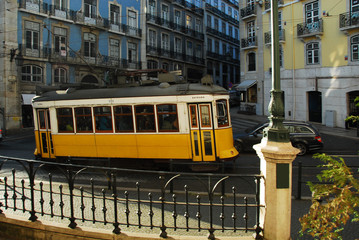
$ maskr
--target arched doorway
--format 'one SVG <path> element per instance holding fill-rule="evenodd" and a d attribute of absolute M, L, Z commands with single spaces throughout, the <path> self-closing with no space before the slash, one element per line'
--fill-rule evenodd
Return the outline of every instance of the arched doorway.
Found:
<path fill-rule="evenodd" d="M 321 92 L 317 91 L 311 91 L 309 92 L 308 93 L 308 105 L 309 117 L 309 121 L 322 123 L 322 96 Z"/>
<path fill-rule="evenodd" d="M 93 83 L 98 84 L 98 81 L 96 77 L 92 75 L 86 75 L 82 80 L 81 82 L 84 83 Z"/>

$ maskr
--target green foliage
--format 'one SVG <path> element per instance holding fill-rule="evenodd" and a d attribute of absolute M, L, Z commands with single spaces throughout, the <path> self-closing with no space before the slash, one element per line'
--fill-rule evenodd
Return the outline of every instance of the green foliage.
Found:
<path fill-rule="evenodd" d="M 319 159 L 325 163 L 321 165 L 324 169 L 317 177 L 321 183 L 319 184 L 308 183 L 312 192 L 313 201 L 308 213 L 299 220 L 302 226 L 301 234 L 309 234 L 317 239 L 342 239 L 340 234 L 347 222 L 351 219 L 352 222 L 359 221 L 359 214 L 358 210 L 359 200 L 359 180 L 354 177 L 351 171 L 346 165 L 342 158 L 328 156 L 324 154 L 317 154 L 313 157 Z"/>
<path fill-rule="evenodd" d="M 359 116 L 354 116 L 352 115 L 348 117 L 344 120 L 347 121 L 349 121 L 354 123 L 358 121 L 359 123 Z M 356 106 L 359 106 L 359 97 L 356 97 L 354 101 L 356 104 Z"/>

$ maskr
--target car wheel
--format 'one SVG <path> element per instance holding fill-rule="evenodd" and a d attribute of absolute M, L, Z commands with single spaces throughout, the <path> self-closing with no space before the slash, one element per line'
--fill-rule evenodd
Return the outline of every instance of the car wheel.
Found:
<path fill-rule="evenodd" d="M 307 151 L 307 147 L 306 144 L 299 142 L 295 143 L 294 142 L 293 147 L 294 147 L 300 150 L 300 153 L 299 151 L 298 156 L 302 156 L 306 154 L 308 150 Z"/>
<path fill-rule="evenodd" d="M 242 152 L 243 152 L 243 144 L 241 142 L 237 141 L 235 141 L 234 146 L 239 153 Z"/>

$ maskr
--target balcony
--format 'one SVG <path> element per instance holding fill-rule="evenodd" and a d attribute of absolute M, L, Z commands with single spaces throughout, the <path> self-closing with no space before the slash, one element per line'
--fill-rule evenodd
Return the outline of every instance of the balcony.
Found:
<path fill-rule="evenodd" d="M 257 38 L 258 37 L 251 37 L 247 38 L 241 39 L 241 49 L 244 50 L 250 49 L 254 49 L 258 47 Z"/>
<path fill-rule="evenodd" d="M 339 15 L 339 27 L 341 31 L 346 31 L 352 29 L 359 28 L 359 12 L 346 12 L 348 13 L 343 13 Z"/>
<path fill-rule="evenodd" d="M 306 22 L 298 24 L 297 25 L 297 36 L 300 38 L 310 37 L 314 36 L 318 37 L 323 34 L 323 21 L 322 19 L 318 19 L 320 20 L 310 23 L 306 23 Z"/>
<path fill-rule="evenodd" d="M 55 17 L 68 20 L 73 20 L 72 17 L 73 16 L 75 15 L 75 11 L 64 8 L 61 8 L 55 5 L 50 5 L 49 8 L 49 15 Z"/>
<path fill-rule="evenodd" d="M 239 21 L 236 19 L 230 16 L 224 12 L 223 12 L 217 8 L 208 3 L 206 3 L 206 9 L 210 12 L 217 15 L 218 16 L 228 21 L 229 21 L 234 24 L 237 25 L 239 24 Z"/>
<path fill-rule="evenodd" d="M 240 12 L 242 20 L 253 17 L 256 17 L 256 10 L 255 6 L 256 6 L 255 4 L 251 4 L 246 7 L 241 9 Z"/>
<path fill-rule="evenodd" d="M 229 54 L 222 54 L 210 51 L 207 51 L 207 57 L 212 58 L 218 61 L 223 61 L 230 62 L 232 64 L 239 65 L 240 63 L 240 61 L 239 60 L 234 58 Z"/>
<path fill-rule="evenodd" d="M 203 16 L 204 12 L 204 10 L 203 9 L 198 7 L 191 3 L 186 1 L 187 0 L 175 0 L 172 2 L 180 5 L 183 7 L 187 8 L 189 10 L 193 11 L 195 13 Z"/>
<path fill-rule="evenodd" d="M 26 0 L 20 0 L 19 5 L 19 9 L 21 9 L 35 13 L 49 14 L 48 13 L 48 4 L 43 2 L 44 1 L 38 1 L 38 3 L 33 3 Z"/>
<path fill-rule="evenodd" d="M 217 37 L 219 37 L 232 43 L 237 44 L 238 44 L 239 46 L 240 42 L 239 40 L 232 37 L 221 32 L 220 32 L 217 30 L 210 27 L 207 27 L 206 29 L 207 33 L 209 33 Z"/>
<path fill-rule="evenodd" d="M 284 43 L 285 41 L 285 29 L 281 29 L 283 30 L 279 30 L 279 41 L 280 43 Z M 265 42 L 266 45 L 270 45 L 271 43 L 271 32 L 267 32 L 264 34 Z"/>

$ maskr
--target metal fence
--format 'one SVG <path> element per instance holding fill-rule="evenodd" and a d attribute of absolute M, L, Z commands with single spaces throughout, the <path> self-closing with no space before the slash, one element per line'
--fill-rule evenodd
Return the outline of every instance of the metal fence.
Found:
<path fill-rule="evenodd" d="M 98 227 L 111 227 L 114 234 L 120 234 L 123 227 L 144 230 L 151 232 L 156 229 L 160 229 L 160 236 L 164 238 L 170 233 L 182 231 L 190 234 L 208 232 L 208 239 L 215 239 L 215 232 L 237 236 L 245 232 L 255 233 L 256 238 L 260 238 L 262 231 L 259 220 L 260 209 L 264 207 L 259 195 L 262 175 L 182 172 L 144 170 L 82 165 L 67 163 L 57 163 L 6 157 L 0 156 L 0 208 L 0 212 L 9 211 L 29 213 L 29 220 L 34 221 L 45 216 L 53 221 L 66 221 L 69 228 L 74 228 L 79 225 L 88 224 Z"/>

